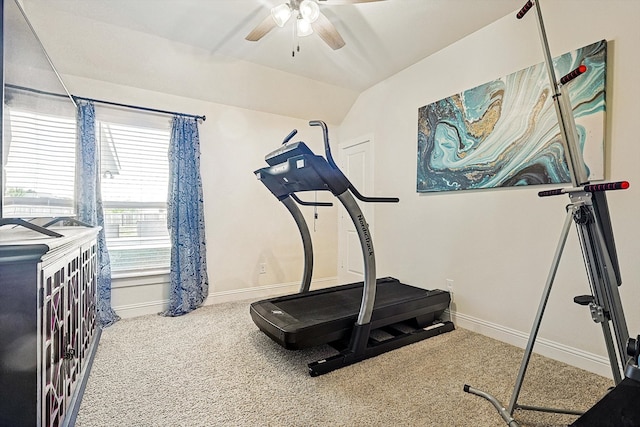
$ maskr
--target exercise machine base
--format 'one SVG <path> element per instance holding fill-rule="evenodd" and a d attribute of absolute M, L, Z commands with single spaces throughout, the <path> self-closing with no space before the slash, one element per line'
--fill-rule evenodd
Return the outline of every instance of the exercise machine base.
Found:
<path fill-rule="evenodd" d="M 357 320 L 363 292 L 363 281 L 350 284 L 268 299 L 252 303 L 250 307 L 250 314 L 256 326 L 273 340 L 287 349 L 296 350 L 331 343 L 337 343 L 351 338 Z M 371 330 L 379 330 L 390 325 L 406 322 L 416 330 L 434 324 L 449 306 L 451 301 L 450 293 L 440 290 L 427 290 L 402 283 L 397 279 L 390 277 L 376 279 L 376 296 L 370 324 Z"/>
<path fill-rule="evenodd" d="M 407 332 L 401 332 L 401 328 L 396 329 L 399 325 L 390 325 L 381 329 L 384 333 L 392 335 L 392 337 L 379 341 L 369 336 L 367 347 L 360 351 L 354 352 L 348 349 L 342 350 L 339 354 L 317 361 L 313 362 L 308 365 L 310 375 L 313 377 L 321 375 L 359 362 L 419 341 L 455 330 L 454 324 L 449 321 L 445 321 L 429 326 L 417 329 Z M 336 348 L 341 346 L 335 343 L 329 343 Z M 406 322 L 401 324 L 406 327 Z M 375 329 L 373 333 L 375 336 Z"/>

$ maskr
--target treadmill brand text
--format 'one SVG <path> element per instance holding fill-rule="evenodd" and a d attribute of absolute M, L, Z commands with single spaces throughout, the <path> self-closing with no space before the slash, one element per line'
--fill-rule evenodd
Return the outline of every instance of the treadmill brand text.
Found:
<path fill-rule="evenodd" d="M 365 243 L 367 247 L 368 255 L 370 256 L 374 254 L 373 249 L 371 241 L 371 237 L 370 237 L 367 224 L 362 214 L 358 214 L 358 220 L 364 236 L 365 238 Z"/>

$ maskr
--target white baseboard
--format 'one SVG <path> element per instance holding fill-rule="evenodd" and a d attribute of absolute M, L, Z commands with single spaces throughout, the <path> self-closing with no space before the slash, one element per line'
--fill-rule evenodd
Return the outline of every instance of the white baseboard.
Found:
<path fill-rule="evenodd" d="M 122 318 L 130 318 L 159 313 L 165 310 L 168 306 L 169 300 L 160 300 L 158 301 L 150 301 L 142 303 L 131 304 L 116 306 L 113 307 L 116 314 Z"/>
<path fill-rule="evenodd" d="M 253 299 L 258 300 L 298 292 L 300 286 L 299 282 L 292 282 L 290 283 L 278 284 L 220 292 L 211 292 L 203 305 L 209 305 Z M 139 303 L 116 306 L 112 307 L 121 318 L 129 318 L 152 314 L 157 314 L 167 309 L 169 300 L 158 300 Z M 318 289 L 336 285 L 336 277 L 334 277 L 315 280 L 312 282 L 311 289 Z"/>
<path fill-rule="evenodd" d="M 268 285 L 257 287 L 217 292 L 210 293 L 204 305 L 210 305 L 222 303 L 254 299 L 257 300 L 295 293 L 299 291 L 300 286 L 300 282 L 292 282 L 288 283 Z M 337 278 L 335 277 L 312 280 L 311 289 L 318 289 L 336 285 Z"/>
<path fill-rule="evenodd" d="M 534 351 L 536 353 L 608 378 L 612 378 L 611 368 L 607 357 L 594 354 L 559 343 L 553 341 L 538 337 L 535 342 Z M 529 336 L 528 334 L 507 327 L 470 316 L 465 314 L 447 310 L 447 312 L 455 325 L 524 349 L 527 344 Z"/>

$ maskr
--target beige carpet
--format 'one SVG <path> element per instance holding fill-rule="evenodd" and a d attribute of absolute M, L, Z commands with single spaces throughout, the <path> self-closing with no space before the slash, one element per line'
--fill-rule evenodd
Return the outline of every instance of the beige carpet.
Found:
<path fill-rule="evenodd" d="M 316 378 L 308 376 L 306 364 L 333 352 L 329 347 L 294 352 L 282 349 L 259 331 L 250 319 L 248 302 L 206 306 L 178 319 L 155 315 L 123 320 L 104 330 L 76 423 L 78 427 L 101 426 L 499 426 L 506 425 L 488 400 L 462 392 L 465 383 L 494 395 L 506 405 L 510 397 L 522 356 L 522 350 L 469 331 L 461 329 L 402 348 Z M 614 383 L 607 379 L 534 354 L 518 403 L 586 410 Z M 516 410 L 515 417 L 522 426 L 556 426 L 570 424 L 576 417 Z"/>

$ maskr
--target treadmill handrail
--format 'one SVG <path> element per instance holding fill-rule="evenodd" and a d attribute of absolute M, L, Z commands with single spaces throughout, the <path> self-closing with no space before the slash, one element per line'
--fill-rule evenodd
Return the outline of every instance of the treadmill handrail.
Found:
<path fill-rule="evenodd" d="M 295 193 L 290 193 L 291 198 L 295 201 L 302 206 L 309 206 L 328 207 L 332 207 L 334 203 L 330 202 L 309 202 L 301 200 Z"/>
<path fill-rule="evenodd" d="M 330 166 L 335 169 L 340 170 L 333 158 L 331 151 L 326 122 L 319 120 L 313 120 L 309 122 L 309 126 L 320 126 L 323 131 L 323 135 L 325 151 L 325 156 Z M 365 202 L 382 203 L 395 203 L 399 202 L 399 198 L 391 197 L 371 197 L 362 195 L 349 180 L 349 188 L 355 197 L 360 200 Z"/>
<path fill-rule="evenodd" d="M 328 134 L 328 130 L 327 126 L 325 122 L 320 120 L 313 120 L 309 122 L 309 126 L 319 126 L 322 128 L 325 151 L 325 156 L 329 164 L 335 169 L 339 169 L 333 158 L 330 147 L 329 139 Z"/>
<path fill-rule="evenodd" d="M 349 189 L 354 195 L 358 199 L 365 202 L 382 203 L 398 203 L 400 198 L 392 197 L 371 197 L 365 196 L 359 193 L 357 189 L 350 183 Z"/>
<path fill-rule="evenodd" d="M 286 145 L 298 132 L 298 130 L 297 129 L 293 129 L 284 139 L 282 143 L 282 145 Z"/>

